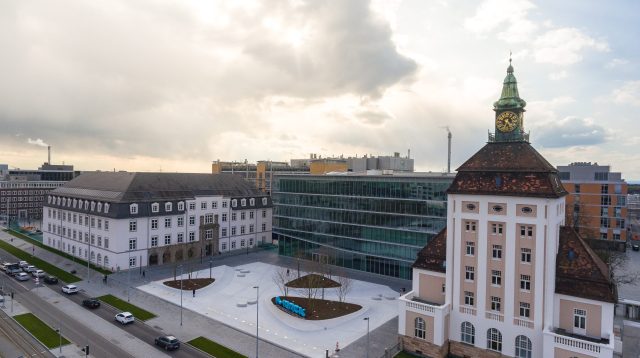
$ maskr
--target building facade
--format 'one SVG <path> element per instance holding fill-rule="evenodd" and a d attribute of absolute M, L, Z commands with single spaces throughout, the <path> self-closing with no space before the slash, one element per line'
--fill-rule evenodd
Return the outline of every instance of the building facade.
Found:
<path fill-rule="evenodd" d="M 411 266 L 419 250 L 445 225 L 446 207 L 445 189 L 451 184 L 452 176 L 444 174 L 409 173 L 384 175 L 379 171 L 366 173 L 350 173 L 319 175 L 276 175 L 273 197 L 274 201 L 274 236 L 278 241 L 280 254 L 383 275 L 411 279 Z"/>
<path fill-rule="evenodd" d="M 565 226 L 566 191 L 560 181 L 558 171 L 530 145 L 523 126 L 524 102 L 519 96 L 511 64 L 503 85 L 501 97 L 494 105 L 496 130 L 487 144 L 461 166 L 447 192 L 447 226 L 421 250 L 414 264 L 412 291 L 400 297 L 399 334 L 405 350 L 429 357 L 520 357 L 527 358 L 612 357 L 614 349 L 613 319 L 616 291 L 605 265 L 571 226 Z"/>
<path fill-rule="evenodd" d="M 611 172 L 610 167 L 588 162 L 576 162 L 566 166 L 558 166 L 563 185 L 569 193 L 567 200 L 567 224 L 571 225 L 585 238 L 607 240 L 624 244 L 627 239 L 626 221 L 627 215 L 627 205 L 626 200 L 628 187 L 620 172 Z"/>
<path fill-rule="evenodd" d="M 246 250 L 257 245 L 271 242 L 272 200 L 238 176 L 227 174 L 139 173 L 117 172 L 87 172 L 50 193 L 44 206 L 43 233 L 43 243 L 77 257 L 90 260 L 96 265 L 112 270 L 176 262 L 236 250 Z"/>
<path fill-rule="evenodd" d="M 38 220 L 42 218 L 42 209 L 44 200 L 48 192 L 63 185 L 76 176 L 72 165 L 52 165 L 48 163 L 44 163 L 41 167 L 36 170 L 8 169 L 8 165 L 0 164 L 0 217 L 6 219 L 17 219 L 21 221 Z"/>

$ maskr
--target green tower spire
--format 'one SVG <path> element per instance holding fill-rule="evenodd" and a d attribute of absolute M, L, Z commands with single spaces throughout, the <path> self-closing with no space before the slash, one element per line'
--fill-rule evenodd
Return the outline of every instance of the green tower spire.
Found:
<path fill-rule="evenodd" d="M 500 98 L 494 103 L 495 119 L 495 136 L 491 136 L 490 140 L 498 142 L 509 141 L 528 141 L 528 134 L 524 133 L 523 120 L 523 115 L 525 111 L 526 101 L 520 98 L 517 85 L 517 81 L 513 73 L 514 69 L 511 63 L 512 59 L 510 57 L 506 76 L 503 82 L 503 86 Z"/>

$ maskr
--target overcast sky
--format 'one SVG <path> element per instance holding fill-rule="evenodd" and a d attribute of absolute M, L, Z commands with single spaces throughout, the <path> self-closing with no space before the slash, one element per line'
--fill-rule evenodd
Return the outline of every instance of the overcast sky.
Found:
<path fill-rule="evenodd" d="M 581 160 L 609 164 L 627 179 L 640 179 L 640 87 L 639 24 L 640 2 L 632 0 L 615 2 L 575 0 L 533 2 L 523 0 L 445 1 L 430 0 L 332 1 L 183 1 L 39 1 L 0 1 L 0 162 L 23 168 L 34 168 L 46 161 L 46 144 L 53 146 L 53 162 L 74 164 L 78 170 L 103 170 L 209 172 L 213 160 L 286 160 L 316 153 L 323 156 L 406 153 L 409 148 L 419 170 L 443 171 L 446 167 L 446 125 L 453 131 L 453 168 L 457 167 L 484 144 L 494 122 L 492 104 L 499 96 L 511 49 L 521 97 L 526 100 L 525 128 L 531 132 L 531 143 L 555 166 Z"/>

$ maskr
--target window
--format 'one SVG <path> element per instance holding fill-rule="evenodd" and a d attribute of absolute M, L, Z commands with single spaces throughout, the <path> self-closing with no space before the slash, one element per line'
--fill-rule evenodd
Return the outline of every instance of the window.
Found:
<path fill-rule="evenodd" d="M 103 237 L 99 236 L 97 238 L 97 246 L 100 246 L 98 247 L 102 246 L 102 238 Z"/>
<path fill-rule="evenodd" d="M 165 218 L 165 222 L 164 227 L 166 228 L 170 228 L 172 224 L 172 219 L 170 218 Z"/>
<path fill-rule="evenodd" d="M 492 258 L 495 259 L 501 259 L 502 257 L 502 245 L 493 245 L 492 248 Z"/>
<path fill-rule="evenodd" d="M 241 235 L 245 234 L 245 227 L 244 225 L 240 227 L 240 233 Z"/>
<path fill-rule="evenodd" d="M 95 225 L 96 222 L 94 217 L 91 217 L 90 222 L 91 222 L 91 226 L 92 228 L 96 226 Z"/>
<path fill-rule="evenodd" d="M 492 206 L 493 213 L 494 212 L 499 213 L 503 211 L 504 209 L 502 205 L 496 205 Z"/>
<path fill-rule="evenodd" d="M 254 219 L 254 211 L 250 211 L 249 214 L 249 219 Z"/>
<path fill-rule="evenodd" d="M 207 239 L 208 240 L 213 238 L 213 230 L 211 229 L 207 229 L 205 232 L 205 239 Z"/>
<path fill-rule="evenodd" d="M 136 232 L 137 230 L 137 221 L 133 220 L 130 220 L 129 223 L 129 231 L 132 232 Z"/>
<path fill-rule="evenodd" d="M 177 206 L 178 211 L 183 211 L 184 209 L 184 202 L 179 202 Z"/>
<path fill-rule="evenodd" d="M 189 224 L 190 226 L 194 226 L 195 224 L 195 216 L 191 215 L 193 216 L 189 216 Z"/>
<path fill-rule="evenodd" d="M 265 218 L 267 217 L 267 211 L 266 210 L 262 210 L 262 217 Z"/>
<path fill-rule="evenodd" d="M 226 201 L 222 201 L 222 208 L 227 208 L 228 206 L 228 202 Z"/>
<path fill-rule="evenodd" d="M 184 239 L 184 233 L 178 233 L 177 236 L 177 242 L 179 243 L 183 243 Z"/>
<path fill-rule="evenodd" d="M 531 249 L 527 248 L 521 248 L 521 262 L 524 263 L 530 263 L 531 261 Z"/>
<path fill-rule="evenodd" d="M 521 225 L 520 228 L 520 232 L 521 238 L 532 238 L 533 236 L 533 226 L 529 226 Z"/>
<path fill-rule="evenodd" d="M 466 244 L 466 255 L 470 256 L 474 256 L 475 252 L 475 243 L 473 242 L 467 241 Z"/>
<path fill-rule="evenodd" d="M 196 203 L 194 202 L 190 202 L 189 205 L 189 210 L 192 211 L 196 209 Z"/>
<path fill-rule="evenodd" d="M 425 339 L 426 335 L 425 331 L 425 327 L 426 325 L 424 319 L 420 317 L 416 317 L 414 321 L 415 328 L 414 332 L 414 336 L 421 339 Z"/>
<path fill-rule="evenodd" d="M 607 184 L 603 184 L 602 186 L 601 184 L 601 194 L 607 194 L 609 193 L 608 186 Z"/>
<path fill-rule="evenodd" d="M 246 218 L 246 212 L 241 212 L 241 220 L 245 220 Z"/>
<path fill-rule="evenodd" d="M 240 243 L 240 247 L 245 247 L 245 240 L 243 239 L 241 239 Z"/>
<path fill-rule="evenodd" d="M 105 237 L 104 240 L 104 246 L 105 248 L 109 248 L 109 238 Z"/>
<path fill-rule="evenodd" d="M 130 239 L 129 240 L 129 250 L 136 250 L 137 248 L 137 239 L 133 238 L 132 238 Z"/>
<path fill-rule="evenodd" d="M 475 232 L 476 230 L 476 222 L 474 221 L 466 221 L 465 224 L 465 230 L 468 231 Z"/>
<path fill-rule="evenodd" d="M 234 236 L 236 235 L 236 227 L 232 227 L 231 230 L 231 235 Z"/>
<path fill-rule="evenodd" d="M 529 275 L 521 275 L 520 284 L 520 286 L 521 290 L 530 291 L 531 279 Z"/>
<path fill-rule="evenodd" d="M 189 231 L 189 242 L 191 242 L 195 241 L 195 232 L 191 231 L 190 233 Z"/>
<path fill-rule="evenodd" d="M 105 231 L 109 231 L 109 222 L 110 221 L 106 220 L 104 222 L 104 229 Z M 75 220 L 75 216 L 74 214 L 74 218 Z"/>
<path fill-rule="evenodd" d="M 158 229 L 158 219 L 152 219 L 151 222 L 151 229 Z"/>
<path fill-rule="evenodd" d="M 492 328 L 487 331 L 487 349 L 493 350 L 496 351 L 501 352 L 502 348 L 502 336 L 499 330 L 495 329 L 496 328 Z"/>
<path fill-rule="evenodd" d="M 203 201 L 202 203 L 201 201 L 201 208 L 202 210 L 206 210 L 207 208 L 207 203 Z"/>
<path fill-rule="evenodd" d="M 237 213 L 235 212 L 234 211 L 231 215 L 231 219 L 232 221 L 236 221 L 237 219 Z"/>
<path fill-rule="evenodd" d="M 254 198 L 250 198 L 249 203 L 250 206 L 255 206 L 255 200 Z"/>
<path fill-rule="evenodd" d="M 130 257 L 129 260 L 129 267 L 136 267 L 136 257 Z M 92 254 L 93 256 L 93 253 Z"/>
<path fill-rule="evenodd" d="M 246 199 L 242 198 L 244 199 L 241 199 L 241 206 L 244 207 L 245 207 L 247 202 Z"/>
<path fill-rule="evenodd" d="M 228 221 L 227 220 L 227 214 L 225 213 L 223 213 L 221 217 L 221 221 L 224 222 Z"/>
<path fill-rule="evenodd" d="M 492 223 L 492 234 L 502 235 L 503 231 L 503 224 Z"/>
<path fill-rule="evenodd" d="M 261 226 L 261 231 L 264 231 L 262 232 L 266 231 L 266 223 L 262 223 Z"/>
<path fill-rule="evenodd" d="M 601 217 L 600 220 L 600 227 L 603 228 L 609 228 L 610 226 L 610 222 L 608 217 Z"/>
<path fill-rule="evenodd" d="M 611 197 L 608 195 L 602 195 L 601 198 L 601 205 L 606 206 L 611 205 Z"/>
<path fill-rule="evenodd" d="M 217 203 L 216 201 L 212 201 L 211 204 L 211 208 L 213 209 L 217 209 Z"/>
<path fill-rule="evenodd" d="M 227 228 L 221 228 L 221 237 L 226 237 L 227 235 Z"/>
<path fill-rule="evenodd" d="M 526 302 L 520 302 L 519 311 L 520 318 L 521 317 L 526 318 L 530 318 L 530 304 Z"/>
<path fill-rule="evenodd" d="M 465 266 L 465 280 L 470 281 L 474 281 L 474 274 L 475 270 L 474 267 L 470 266 Z"/>
<path fill-rule="evenodd" d="M 165 234 L 164 239 L 164 245 L 171 245 L 171 234 Z"/>
<path fill-rule="evenodd" d="M 158 237 L 156 236 L 152 236 L 151 239 L 151 247 L 157 247 L 158 245 Z"/>
<path fill-rule="evenodd" d="M 515 345 L 515 358 L 532 358 L 532 344 L 530 339 L 523 335 L 516 336 Z"/>
<path fill-rule="evenodd" d="M 254 225 L 252 224 L 250 225 L 249 226 L 249 233 L 253 233 L 255 228 L 254 229 Z"/>
<path fill-rule="evenodd" d="M 461 325 L 461 341 L 465 343 L 473 345 L 475 342 L 475 327 L 469 322 L 463 322 Z"/>
<path fill-rule="evenodd" d="M 151 205 L 151 209 L 152 213 L 158 213 L 159 211 L 159 204 L 157 203 L 152 203 Z"/>
<path fill-rule="evenodd" d="M 231 206 L 235 208 L 236 206 L 237 208 L 237 199 L 232 199 L 231 204 Z"/>
<path fill-rule="evenodd" d="M 500 312 L 501 310 L 501 298 L 499 297 L 491 296 L 491 310 L 494 311 Z"/>
<path fill-rule="evenodd" d="M 474 306 L 474 294 L 473 292 L 465 291 L 464 294 L 464 304 L 470 306 Z"/>
<path fill-rule="evenodd" d="M 172 211 L 172 203 L 170 202 L 166 202 L 165 205 L 165 211 L 170 212 Z"/>
<path fill-rule="evenodd" d="M 205 224 L 209 224 L 213 223 L 213 214 L 209 214 L 205 215 Z"/>
<path fill-rule="evenodd" d="M 495 285 L 500 286 L 501 284 L 501 271 L 497 270 L 492 270 L 492 285 Z"/>
<path fill-rule="evenodd" d="M 583 332 L 586 328 L 586 310 L 580 309 L 574 309 L 574 328 L 576 328 L 579 332 Z"/>
<path fill-rule="evenodd" d="M 533 211 L 531 207 L 525 206 L 526 207 L 522 207 L 521 210 L 522 213 L 527 215 L 532 213 Z"/>
<path fill-rule="evenodd" d="M 184 217 L 178 217 L 177 220 L 177 226 L 179 227 L 183 227 L 184 225 Z"/>
<path fill-rule="evenodd" d="M 222 251 L 226 251 L 227 250 L 227 246 L 226 242 L 223 242 L 221 245 L 221 249 Z"/>

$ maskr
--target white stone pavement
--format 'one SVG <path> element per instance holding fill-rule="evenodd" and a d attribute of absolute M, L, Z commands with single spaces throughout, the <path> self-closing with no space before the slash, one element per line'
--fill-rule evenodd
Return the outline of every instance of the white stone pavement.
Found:
<path fill-rule="evenodd" d="M 246 333 L 255 335 L 256 307 L 252 302 L 256 296 L 256 290 L 252 287 L 260 285 L 259 310 L 259 330 L 261 339 L 282 346 L 309 357 L 324 357 L 326 348 L 332 353 L 337 343 L 343 348 L 366 334 L 366 323 L 362 319 L 370 316 L 370 327 L 371 331 L 398 315 L 397 301 L 398 293 L 386 286 L 354 280 L 352 288 L 345 301 L 361 305 L 362 309 L 349 315 L 329 320 L 315 321 L 299 319 L 281 311 L 271 303 L 271 298 L 282 294 L 273 279 L 277 266 L 258 262 L 234 267 L 224 265 L 213 268 L 214 283 L 197 291 L 195 298 L 190 292 L 184 291 L 182 299 L 184 308 L 197 312 L 224 323 Z M 136 288 L 180 306 L 180 290 L 171 288 L 162 284 L 163 280 L 159 280 Z M 335 289 L 325 289 L 325 298 L 337 300 Z M 193 273 L 194 277 L 209 277 L 209 268 Z M 249 270 L 243 277 L 239 277 L 239 270 Z M 244 307 L 238 307 L 238 303 L 249 303 Z M 295 290 L 291 290 L 289 294 L 296 295 Z"/>

